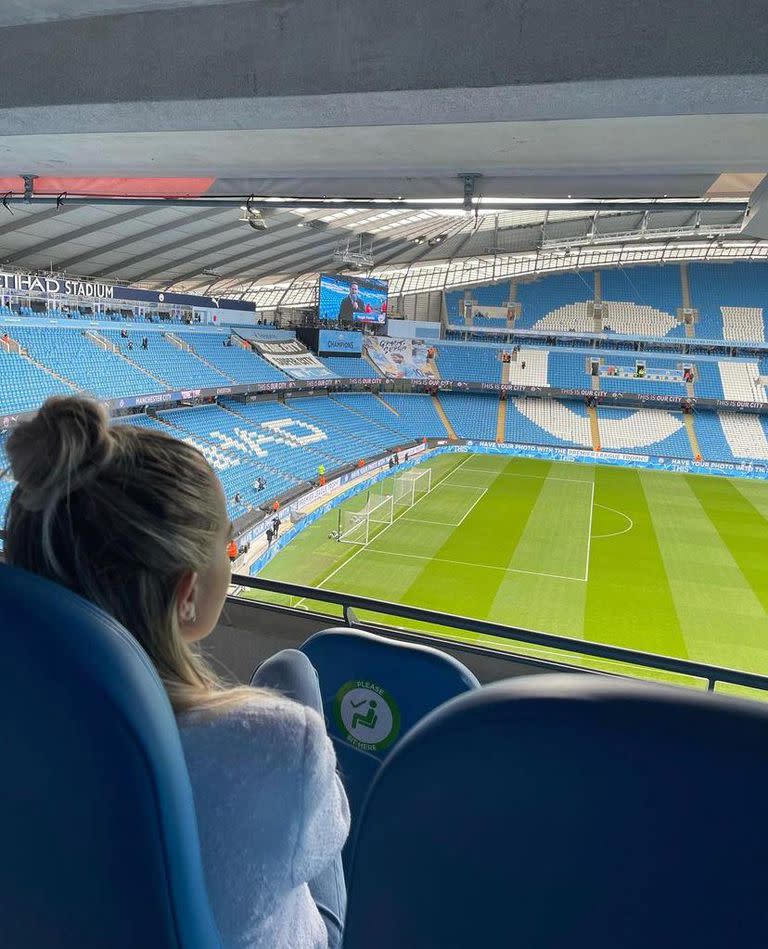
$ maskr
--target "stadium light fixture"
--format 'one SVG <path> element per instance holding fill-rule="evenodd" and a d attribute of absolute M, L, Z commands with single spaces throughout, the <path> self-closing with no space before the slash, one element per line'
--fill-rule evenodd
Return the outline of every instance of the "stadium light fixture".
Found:
<path fill-rule="evenodd" d="M 261 210 L 253 205 L 254 196 L 250 196 L 245 205 L 240 205 L 241 215 L 239 220 L 249 225 L 252 229 L 260 231 L 265 231 L 268 226 L 267 222 Z"/>

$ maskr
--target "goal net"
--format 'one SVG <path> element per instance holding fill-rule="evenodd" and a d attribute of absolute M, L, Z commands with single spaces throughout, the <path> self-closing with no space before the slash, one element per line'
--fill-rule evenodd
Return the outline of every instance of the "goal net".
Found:
<path fill-rule="evenodd" d="M 413 468 L 396 475 L 394 483 L 394 503 L 399 507 L 410 507 L 431 490 L 431 481 L 432 473 L 431 468 Z"/>
<path fill-rule="evenodd" d="M 339 517 L 337 535 L 337 540 L 343 543 L 365 545 L 387 526 L 393 523 L 393 495 L 380 495 L 376 494 L 368 496 L 362 508 L 356 510 L 342 507 L 339 511 Z"/>

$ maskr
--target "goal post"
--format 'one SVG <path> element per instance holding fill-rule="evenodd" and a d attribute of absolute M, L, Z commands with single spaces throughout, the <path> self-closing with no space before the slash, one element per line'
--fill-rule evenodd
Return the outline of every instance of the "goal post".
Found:
<path fill-rule="evenodd" d="M 380 495 L 367 496 L 364 506 L 360 510 L 342 506 L 339 510 L 337 537 L 338 542 L 356 545 L 366 545 L 379 533 L 386 527 L 393 523 L 394 511 L 393 498 L 392 494 Z"/>
<path fill-rule="evenodd" d="M 411 507 L 425 495 L 431 491 L 432 470 L 428 467 L 423 468 L 414 468 L 397 474 L 394 481 L 394 501 L 397 506 Z"/>

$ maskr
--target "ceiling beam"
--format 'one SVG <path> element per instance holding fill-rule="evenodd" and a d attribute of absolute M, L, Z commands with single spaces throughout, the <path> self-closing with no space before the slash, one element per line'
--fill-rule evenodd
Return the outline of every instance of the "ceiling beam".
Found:
<path fill-rule="evenodd" d="M 311 273 L 318 272 L 318 268 L 327 263 L 333 262 L 334 258 L 332 254 L 318 256 L 316 251 L 314 253 L 293 261 L 290 270 L 291 274 Z M 261 271 L 257 274 L 248 275 L 251 280 L 256 280 L 264 276 L 271 276 L 277 273 L 283 273 L 287 272 L 283 270 L 277 271 L 271 271 L 267 269 Z M 314 264 L 311 270 L 299 271 L 295 269 L 306 263 Z M 392 241 L 382 245 L 383 250 L 390 249 L 394 243 L 400 243 Z"/>
<path fill-rule="evenodd" d="M 4 259 L 5 264 L 9 264 L 21 259 L 33 256 L 65 243 L 90 235 L 99 231 L 119 224 L 155 213 L 160 208 L 135 207 L 122 214 L 95 222 L 58 235 L 14 253 Z"/>
<path fill-rule="evenodd" d="M 15 215 L 10 210 L 11 220 L 0 227 L 0 236 L 50 219 L 77 210 L 77 206 L 69 206 L 65 204 L 59 208 L 53 207 L 43 211 L 36 211 L 32 213 L 20 214 Z"/>
<path fill-rule="evenodd" d="M 430 199 L 344 198 L 339 199 L 296 197 L 233 196 L 173 197 L 75 195 L 67 195 L 64 199 L 66 204 L 84 207 L 146 206 L 163 207 L 238 207 L 250 200 L 252 209 L 267 211 L 294 211 L 298 209 L 318 210 L 327 213 L 342 209 L 375 211 L 440 209 L 461 213 L 465 208 L 454 200 L 440 198 Z M 701 198 L 583 198 L 579 199 L 545 198 L 538 199 L 520 198 L 511 199 L 487 197 L 476 199 L 468 210 L 486 212 L 562 210 L 593 212 L 597 210 L 607 213 L 614 211 L 692 211 L 698 206 L 706 206 L 714 210 L 729 210 L 746 206 L 748 202 L 741 198 L 728 200 L 714 199 L 703 202 Z M 35 194 L 30 201 L 21 195 L 14 193 L 5 197 L 8 204 L 29 204 L 33 206 L 52 206 L 60 200 L 57 196 Z"/>
<path fill-rule="evenodd" d="M 58 262 L 57 266 L 63 270 L 89 260 L 95 259 L 114 252 L 132 244 L 155 237 L 168 231 L 174 230 L 189 223 L 202 222 L 227 211 L 231 214 L 228 209 L 209 209 L 184 219 L 177 218 L 144 231 L 118 239 L 109 244 L 103 245 L 72 257 Z M 115 264 L 115 270 L 119 271 L 123 264 Z M 194 235 L 186 235 L 187 240 L 194 239 Z M 152 252 L 157 254 L 157 248 Z"/>
<path fill-rule="evenodd" d="M 132 267 L 149 260 L 155 260 L 159 256 L 208 238 L 212 238 L 233 230 L 237 228 L 239 233 L 239 222 L 233 219 L 193 236 L 187 235 L 166 244 L 138 254 L 115 265 L 109 265 L 94 275 L 100 277 L 128 271 Z M 141 279 L 141 277 L 132 277 L 134 281 Z"/>
<path fill-rule="evenodd" d="M 416 250 L 417 245 L 414 244 L 412 240 L 403 239 L 399 239 L 391 253 L 387 253 L 384 257 L 379 257 L 380 249 L 374 248 L 374 253 L 375 267 L 379 267 L 396 258 L 401 257 L 409 250 Z M 387 245 L 381 244 L 382 249 Z M 407 259 L 402 261 L 407 264 Z"/>
<path fill-rule="evenodd" d="M 291 244 L 302 244 L 296 252 L 300 252 L 308 246 L 306 238 L 314 232 L 309 228 L 309 235 L 305 234 L 290 236 L 278 242 L 271 242 L 262 248 L 264 250 Z M 321 232 L 324 236 L 324 242 L 335 243 L 348 237 L 346 230 L 338 230 L 335 221 Z M 211 265 L 209 269 L 215 269 L 246 258 L 251 258 L 260 254 L 262 250 L 250 248 L 242 253 L 234 255 L 227 259 Z M 370 215 L 364 214 L 351 215 L 344 219 L 344 224 L 354 225 L 360 220 Z M 221 279 L 241 273 L 244 265 L 240 264 L 238 266 L 221 274 Z M 181 277 L 175 278 L 171 286 L 195 276 L 196 271 Z M 291 226 L 297 228 L 301 221 L 294 218 Z M 277 256 L 264 261 L 269 263 L 283 255 Z M 262 262 L 256 259 L 252 265 L 257 266 Z M 275 229 L 271 228 L 267 233 L 274 233 Z"/>
<path fill-rule="evenodd" d="M 185 278 L 198 275 L 202 269 L 214 269 L 219 263 L 213 259 L 212 255 L 236 246 L 242 247 L 243 243 L 253 240 L 269 241 L 271 236 L 294 227 L 293 222 L 286 222 L 272 226 L 268 231 L 255 231 L 242 222 L 236 220 L 222 227 L 228 231 L 236 228 L 236 236 L 218 244 L 206 246 L 176 260 L 164 263 L 132 277 L 133 281 L 143 281 L 160 274 L 168 274 L 179 267 L 205 257 L 205 264 L 194 268 L 184 278 L 168 276 L 163 281 L 168 289 Z M 176 246 L 192 243 L 188 237 L 183 241 Z M 158 250 L 154 253 L 146 256 L 151 258 L 157 256 L 162 252 Z"/>
<path fill-rule="evenodd" d="M 309 241 L 303 241 L 300 245 L 296 245 L 294 238 L 280 243 L 285 244 L 291 244 L 295 246 L 295 251 L 281 250 L 277 253 L 266 257 L 257 258 L 249 267 L 259 267 L 259 274 L 264 266 L 276 262 L 285 262 L 294 259 L 312 247 L 312 254 L 308 257 L 299 258 L 301 260 L 310 259 L 316 257 L 320 248 L 329 247 L 335 247 L 338 242 L 338 237 L 334 235 L 330 237 L 326 234 Z M 240 277 L 251 280 L 258 278 L 258 274 L 254 275 L 247 266 L 238 266 L 235 270 L 222 274 L 219 282 L 224 281 L 229 277 Z M 248 255 L 244 254 L 232 259 L 239 259 Z M 269 273 L 271 268 L 267 267 L 265 272 Z"/>

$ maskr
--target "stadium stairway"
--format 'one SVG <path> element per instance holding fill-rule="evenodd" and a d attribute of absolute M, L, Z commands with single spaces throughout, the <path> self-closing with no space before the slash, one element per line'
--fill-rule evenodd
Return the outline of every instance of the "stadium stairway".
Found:
<path fill-rule="evenodd" d="M 378 368 L 368 352 L 367 348 L 364 345 L 361 359 L 362 358 L 372 369 L 371 376 L 379 376 L 382 374 Z"/>
<path fill-rule="evenodd" d="M 694 423 L 693 416 L 688 413 L 684 413 L 683 417 L 693 453 L 694 460 L 701 460 L 702 456 Z"/>
<path fill-rule="evenodd" d="M 141 365 L 124 353 L 119 346 L 99 332 L 94 330 L 89 330 L 83 335 L 98 347 L 112 353 L 126 362 L 155 382 L 162 388 L 168 388 L 171 386 L 166 379 L 162 378 L 144 366 Z"/>
<path fill-rule="evenodd" d="M 215 365 L 197 352 L 191 344 L 176 335 L 170 333 L 165 336 L 172 344 L 186 350 L 191 355 L 214 372 L 225 377 L 231 383 L 237 383 L 238 380 L 218 366 Z M 246 347 L 246 343 L 241 343 L 242 348 Z"/>
<path fill-rule="evenodd" d="M 387 409 L 395 415 L 399 417 L 400 413 L 394 407 L 384 400 L 381 396 L 376 393 L 371 393 L 371 395 Z"/>
<path fill-rule="evenodd" d="M 506 399 L 500 399 L 498 406 L 497 428 L 496 441 L 498 443 L 505 443 L 506 421 L 506 412 L 507 404 Z"/>
<path fill-rule="evenodd" d="M 433 395 L 432 397 L 434 405 L 438 415 L 439 416 L 449 438 L 455 441 L 458 437 L 437 395 Z"/>
<path fill-rule="evenodd" d="M 19 352 L 20 357 L 26 360 L 38 369 L 46 374 L 62 383 L 77 393 L 83 393 L 77 384 L 60 374 L 50 367 L 34 358 L 27 350 L 22 347 Z"/>
<path fill-rule="evenodd" d="M 592 449 L 596 451 L 601 451 L 601 442 L 598 417 L 596 408 L 592 405 L 586 407 L 590 423 L 590 430 L 592 441 Z"/>

